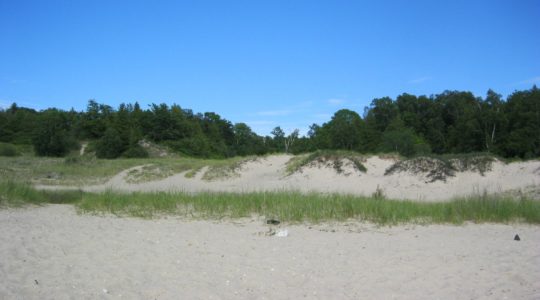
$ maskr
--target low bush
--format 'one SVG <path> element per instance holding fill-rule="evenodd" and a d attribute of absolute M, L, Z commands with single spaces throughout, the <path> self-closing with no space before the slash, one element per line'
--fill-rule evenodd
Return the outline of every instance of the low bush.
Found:
<path fill-rule="evenodd" d="M 145 158 L 149 157 L 149 155 L 148 151 L 138 144 L 135 144 L 131 146 L 122 154 L 123 157 L 128 158 Z"/>
<path fill-rule="evenodd" d="M 493 162 L 497 159 L 492 155 L 481 153 L 471 153 L 468 154 L 433 156 L 421 156 L 398 161 L 385 171 L 385 175 L 389 175 L 401 172 L 408 172 L 416 175 L 419 174 L 423 174 L 432 182 L 440 180 L 445 182 L 448 177 L 454 177 L 456 172 L 463 172 L 468 171 L 477 172 L 482 175 L 491 170 Z"/>
<path fill-rule="evenodd" d="M 16 147 L 14 145 L 6 143 L 0 143 L 0 156 L 11 157 L 18 156 L 19 154 Z"/>
<path fill-rule="evenodd" d="M 334 150 L 319 150 L 317 151 L 303 156 L 299 156 L 292 159 L 289 162 L 287 166 L 287 173 L 292 174 L 313 163 L 329 164 L 340 174 L 344 172 L 343 167 L 343 160 L 347 159 L 352 162 L 354 169 L 361 172 L 365 172 L 367 171 L 366 167 L 362 164 L 363 157 L 359 154 L 355 152 L 348 151 Z"/>

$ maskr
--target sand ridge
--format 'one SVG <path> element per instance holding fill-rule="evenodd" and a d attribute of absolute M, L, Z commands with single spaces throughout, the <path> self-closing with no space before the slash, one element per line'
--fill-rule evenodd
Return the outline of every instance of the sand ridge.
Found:
<path fill-rule="evenodd" d="M 350 162 L 344 161 L 344 171 L 339 173 L 328 164 L 309 164 L 291 175 L 286 172 L 287 162 L 294 156 L 288 155 L 273 155 L 246 162 L 237 170 L 238 176 L 207 181 L 202 178 L 207 169 L 200 170 L 194 177 L 188 178 L 182 173 L 158 180 L 138 183 L 125 182 L 130 169 L 119 173 L 104 184 L 79 187 L 86 191 L 103 191 L 108 189 L 127 192 L 138 191 L 173 191 L 193 193 L 206 191 L 217 192 L 293 191 L 352 194 L 370 196 L 379 189 L 389 198 L 422 201 L 445 201 L 456 197 L 483 194 L 494 194 L 540 186 L 540 161 L 517 162 L 506 164 L 499 161 L 493 162 L 491 169 L 483 174 L 471 171 L 456 172 L 455 176 L 432 182 L 422 174 L 413 174 L 409 172 L 399 172 L 385 175 L 386 170 L 397 161 L 393 158 L 369 157 L 363 162 L 367 169 L 365 173 L 353 168 Z M 52 186 L 37 186 L 41 188 L 60 188 Z"/>

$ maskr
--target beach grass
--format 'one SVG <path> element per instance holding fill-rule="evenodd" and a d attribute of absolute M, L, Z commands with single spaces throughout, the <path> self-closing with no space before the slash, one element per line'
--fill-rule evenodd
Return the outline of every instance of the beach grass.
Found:
<path fill-rule="evenodd" d="M 128 181 L 136 183 L 162 179 L 169 176 L 186 171 L 186 176 L 193 176 L 196 172 L 206 166 L 209 167 L 203 179 L 211 180 L 229 176 L 245 161 L 251 160 L 255 157 L 237 157 L 226 159 L 201 159 L 185 157 L 143 158 L 139 159 L 131 158 L 121 158 L 112 160 L 98 159 L 92 156 L 71 156 L 64 158 L 46 158 L 29 155 L 22 155 L 14 157 L 0 157 L 0 178 L 7 178 L 17 181 L 29 181 L 45 185 L 83 185 L 103 183 L 121 171 L 138 166 L 145 166 L 129 174 Z"/>
<path fill-rule="evenodd" d="M 21 207 L 30 204 L 38 205 L 45 204 L 73 204 L 82 201 L 83 197 L 83 192 L 79 190 L 58 190 L 52 191 L 34 189 L 31 184 L 8 180 L 0 180 L 0 207 Z"/>
<path fill-rule="evenodd" d="M 385 171 L 385 175 L 402 172 L 407 172 L 415 174 L 426 174 L 426 177 L 430 179 L 430 182 L 441 181 L 445 181 L 450 177 L 454 177 L 457 172 L 461 172 L 470 171 L 478 173 L 482 175 L 491 170 L 494 162 L 501 159 L 488 153 L 468 153 L 464 154 L 425 155 L 402 159 L 398 160 Z"/>
<path fill-rule="evenodd" d="M 149 218 L 165 214 L 187 216 L 212 219 L 249 217 L 255 215 L 278 219 L 285 222 L 317 222 L 355 220 L 372 222 L 383 225 L 406 223 L 449 223 L 460 224 L 467 221 L 479 223 L 488 222 L 500 222 L 505 223 L 515 221 L 539 224 L 540 220 L 540 202 L 525 199 L 517 200 L 488 196 L 464 198 L 448 202 L 438 203 L 402 201 L 333 194 L 329 195 L 319 194 L 304 194 L 297 192 L 245 193 L 203 193 L 194 195 L 174 193 L 143 193 L 121 194 L 108 191 L 100 194 L 86 194 L 77 205 L 81 211 L 91 213 L 110 213 L 118 215 L 144 217 Z"/>
<path fill-rule="evenodd" d="M 355 169 L 361 172 L 365 172 L 367 171 L 366 167 L 362 163 L 365 159 L 365 157 L 357 152 L 340 150 L 318 150 L 308 154 L 300 155 L 293 157 L 287 164 L 286 172 L 290 175 L 301 170 L 304 167 L 312 163 L 329 163 L 335 169 L 337 173 L 342 173 L 343 171 L 342 167 L 343 159 L 347 159 L 351 161 Z"/>
<path fill-rule="evenodd" d="M 524 198 L 516 199 L 499 196 L 482 195 L 473 197 L 456 199 L 448 202 L 419 202 L 395 200 L 373 197 L 364 197 L 334 194 L 305 194 L 298 192 L 217 193 L 201 193 L 195 194 L 162 192 L 146 193 L 122 193 L 111 191 L 99 193 L 89 193 L 78 191 L 46 191 L 34 189 L 30 184 L 12 181 L 2 181 L 0 185 L 0 206 L 21 206 L 27 204 L 66 203 L 75 205 L 81 213 L 102 214 L 148 218 L 153 218 L 167 215 L 205 219 L 241 218 L 256 216 L 278 219 L 283 222 L 298 223 L 306 222 L 315 223 L 330 221 L 365 221 L 383 225 L 391 225 L 407 223 L 425 224 L 442 223 L 462 224 L 463 222 L 486 223 L 498 223 L 521 222 L 535 224 L 540 224 L 540 202 Z"/>

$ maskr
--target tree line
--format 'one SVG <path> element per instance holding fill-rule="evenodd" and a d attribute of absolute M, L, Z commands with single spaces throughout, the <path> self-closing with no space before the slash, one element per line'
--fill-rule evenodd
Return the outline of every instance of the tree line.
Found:
<path fill-rule="evenodd" d="M 535 86 L 528 90 L 515 91 L 505 99 L 490 89 L 484 98 L 475 96 L 468 91 L 445 91 L 440 94 L 430 96 L 402 94 L 395 99 L 388 97 L 374 99 L 361 115 L 357 112 L 346 109 L 338 110 L 328 122 L 321 124 L 312 124 L 306 136 L 299 136 L 298 129 L 287 135 L 279 126 L 266 136 L 257 135 L 246 123 L 232 123 L 213 112 L 195 113 L 178 105 L 154 104 L 143 110 L 138 103 L 121 105 L 116 109 L 90 99 L 85 112 L 65 111 L 54 108 L 38 111 L 13 104 L 9 108 L 0 110 L 0 142 L 15 144 L 32 144 L 37 155 L 46 156 L 64 156 L 79 146 L 79 141 L 90 140 L 97 156 L 101 158 L 132 157 L 144 157 L 149 155 L 139 142 L 146 140 L 167 146 L 174 151 L 190 156 L 220 158 L 281 152 L 299 153 L 325 149 L 342 149 L 367 153 L 382 152 L 397 152 L 406 156 L 429 154 L 488 152 L 504 157 L 532 158 L 540 156 L 540 90 Z"/>

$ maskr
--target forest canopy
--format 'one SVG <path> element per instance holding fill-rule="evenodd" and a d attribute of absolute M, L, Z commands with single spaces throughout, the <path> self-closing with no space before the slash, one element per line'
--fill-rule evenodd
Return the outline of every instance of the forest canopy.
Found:
<path fill-rule="evenodd" d="M 143 110 L 138 103 L 121 104 L 116 108 L 90 100 L 85 111 L 66 111 L 54 108 L 38 111 L 13 104 L 8 108 L 0 110 L 0 142 L 10 144 L 24 144 L 33 145 L 35 153 L 42 156 L 62 156 L 79 147 L 79 141 L 87 140 L 94 143 L 97 156 L 103 158 L 130 157 L 143 157 L 148 155 L 140 144 L 145 140 L 167 146 L 174 151 L 190 156 L 219 158 L 281 152 L 299 153 L 325 149 L 342 149 L 367 153 L 380 152 L 397 152 L 406 156 L 454 153 L 487 152 L 504 157 L 534 158 L 540 156 L 540 90 L 535 86 L 528 90 L 516 91 L 505 99 L 490 89 L 483 99 L 465 91 L 448 91 L 432 96 L 417 96 L 404 93 L 394 99 L 387 97 L 374 99 L 361 115 L 357 112 L 346 109 L 338 110 L 328 122 L 321 124 L 312 124 L 307 136 L 299 136 L 298 129 L 287 135 L 279 126 L 273 129 L 269 136 L 259 136 L 245 123 L 232 123 L 214 112 L 196 113 L 179 105 L 153 104 Z"/>

